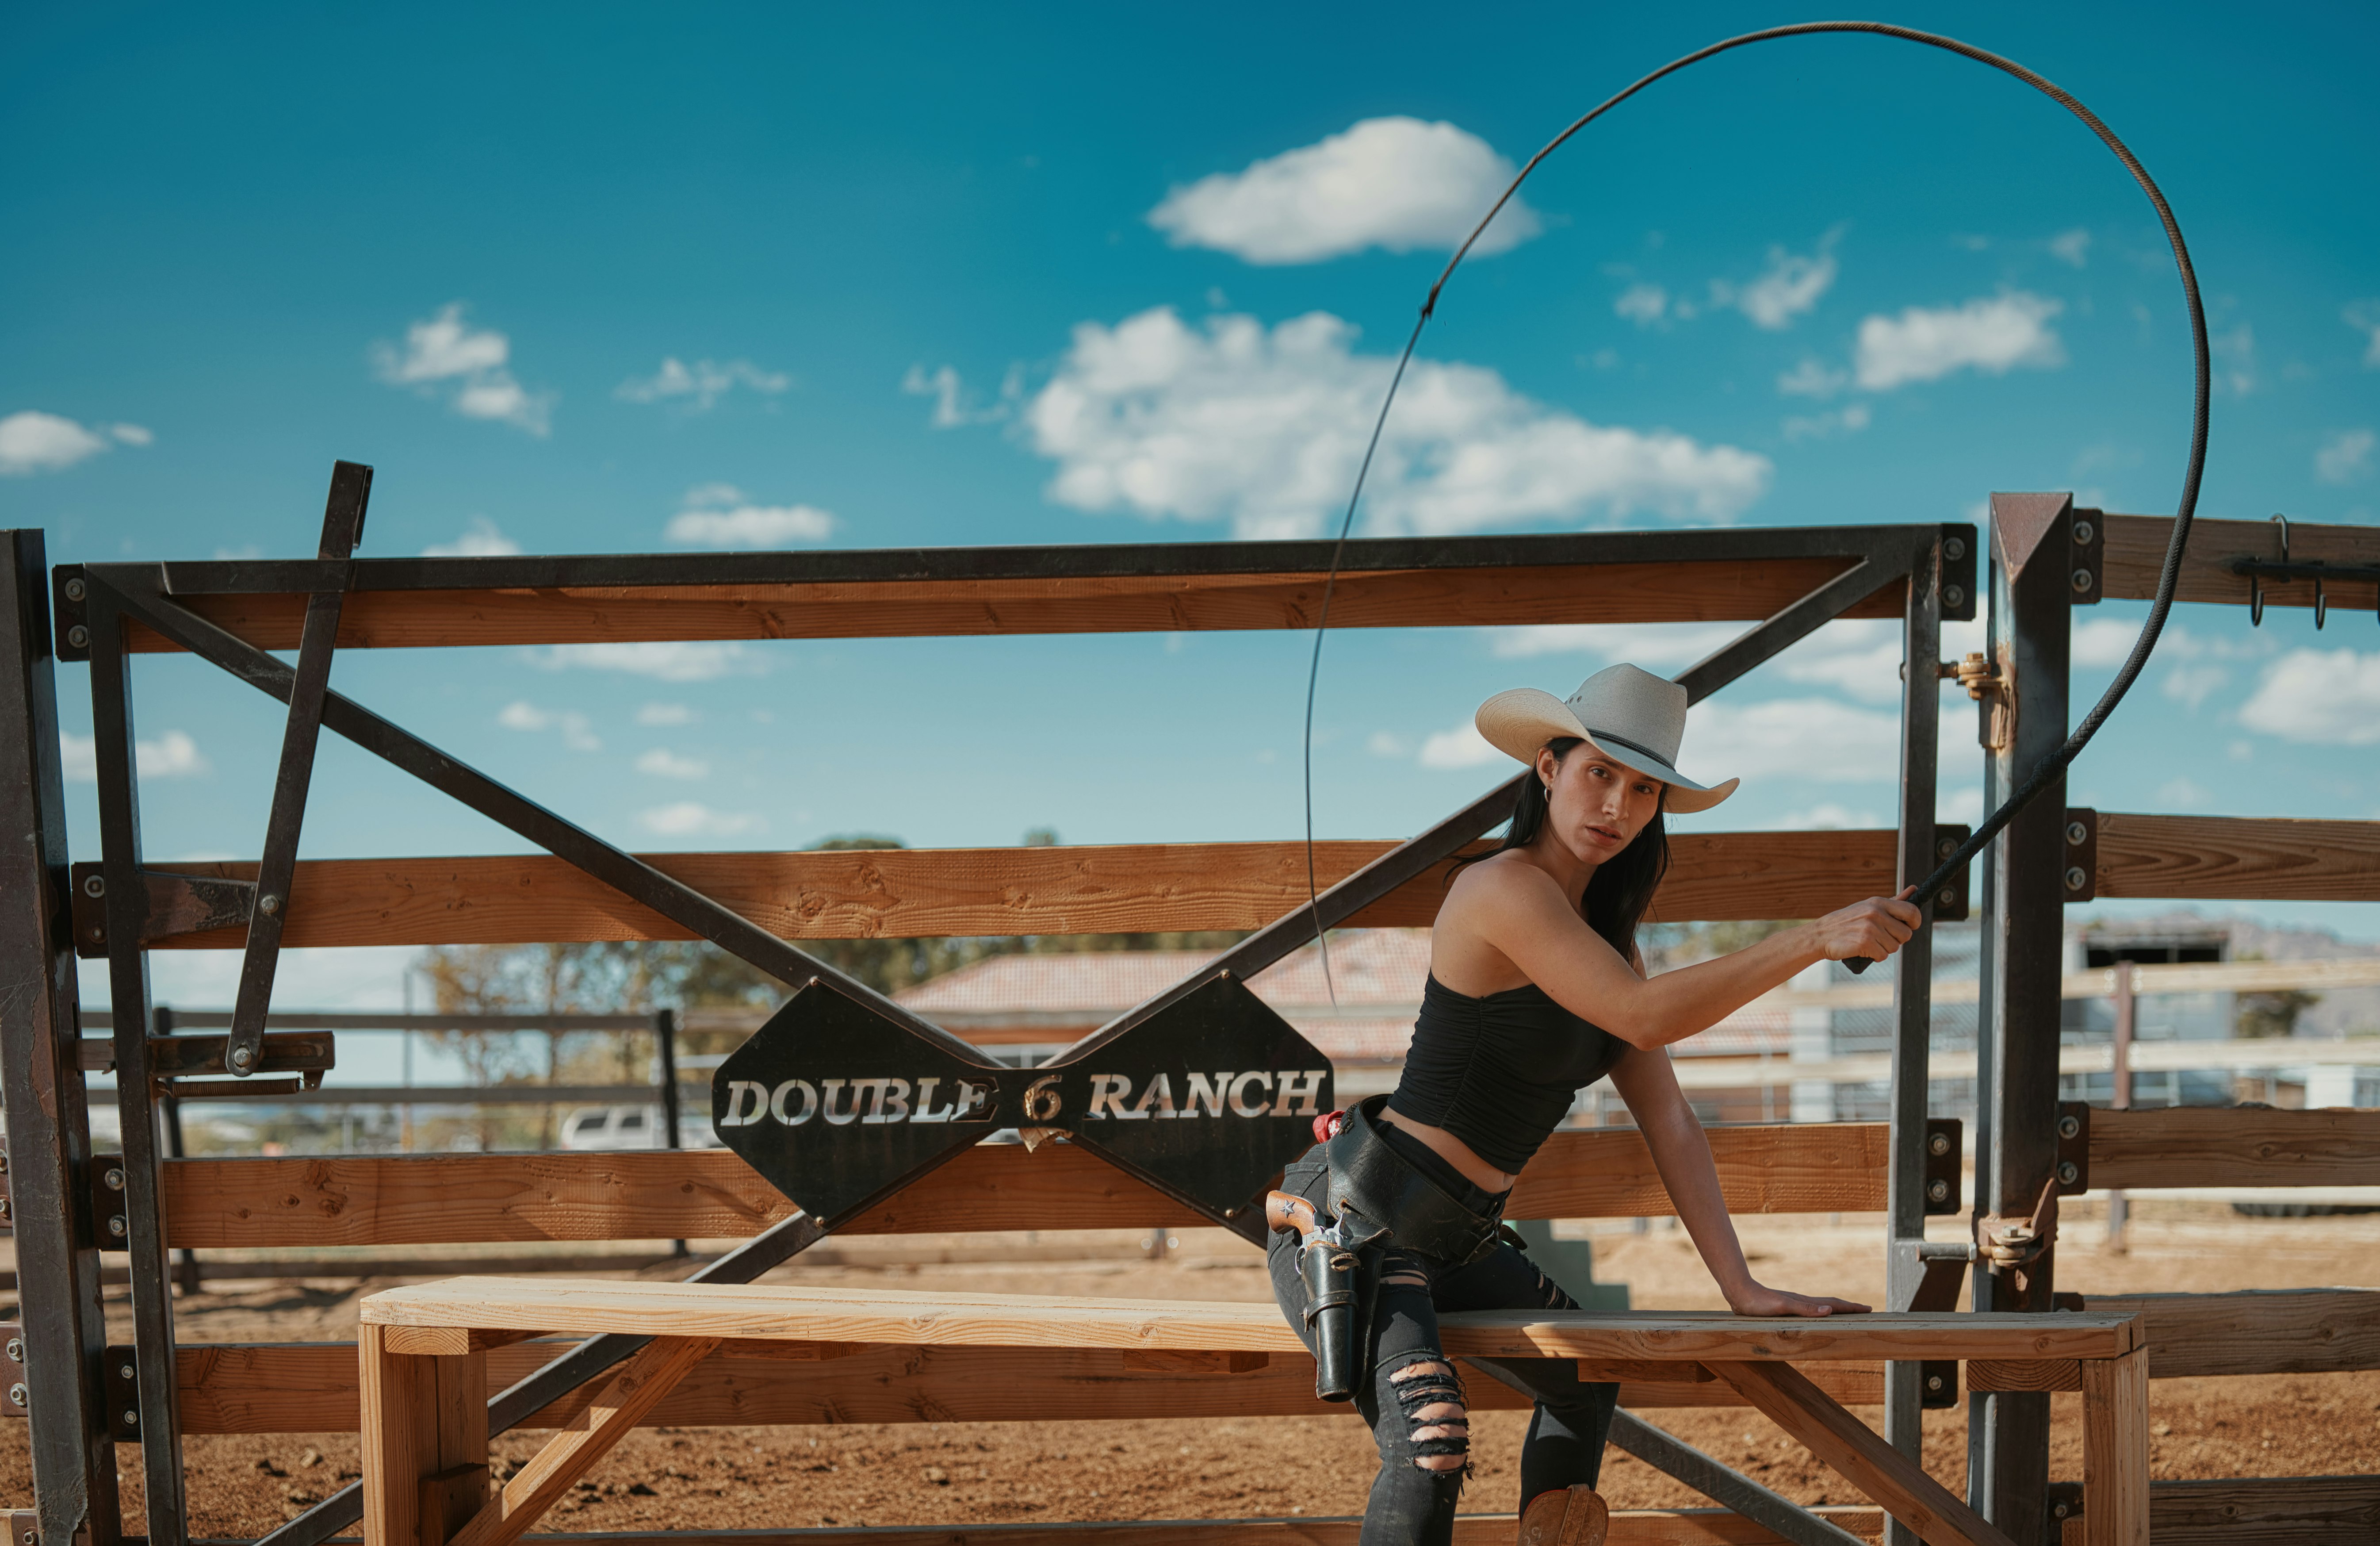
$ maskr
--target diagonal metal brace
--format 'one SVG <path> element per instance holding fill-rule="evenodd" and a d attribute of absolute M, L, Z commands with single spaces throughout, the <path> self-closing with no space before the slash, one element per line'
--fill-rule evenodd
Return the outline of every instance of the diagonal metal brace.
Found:
<path fill-rule="evenodd" d="M 741 914 L 658 870 L 336 692 L 324 692 L 322 724 L 730 954 L 795 988 L 820 980 L 972 1066 L 1001 1066 L 978 1048 L 924 1019 L 863 983 L 770 932 Z M 91 571 L 88 584 L 104 602 L 188 651 L 286 703 L 293 694 L 295 672 L 279 659 L 157 593 L 153 574 L 130 566 Z"/>
<path fill-rule="evenodd" d="M 234 1077 L 245 1078 L 257 1068 L 276 969 L 290 889 L 346 591 L 351 579 L 351 557 L 361 538 L 373 476 L 370 467 L 340 460 L 334 464 L 318 553 L 329 583 L 308 598 L 287 716 L 225 1053 L 225 1066 Z"/>

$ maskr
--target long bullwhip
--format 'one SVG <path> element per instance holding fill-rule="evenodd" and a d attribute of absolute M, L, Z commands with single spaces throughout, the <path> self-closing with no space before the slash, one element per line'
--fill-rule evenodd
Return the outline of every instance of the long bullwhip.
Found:
<path fill-rule="evenodd" d="M 1976 857 L 2016 815 L 2063 774 L 2125 697 L 2153 653 L 2174 598 L 2202 481 L 2208 432 L 2211 372 L 2204 308 L 2187 246 L 2166 197 L 2135 155 L 2106 124 L 2067 91 L 2012 60 L 1948 36 L 1881 22 L 1843 20 L 1801 23 L 1752 31 L 1715 43 L 1652 71 L 1604 101 L 1561 130 L 1525 164 L 1454 253 L 1431 286 L 1396 364 L 1354 479 L 1334 546 L 1318 619 L 1305 701 L 1304 735 L 1304 805 L 1309 895 L 1327 984 L 1330 974 L 1315 870 L 1312 790 L 1312 724 L 1320 659 L 1335 582 L 1368 473 L 1407 367 L 1449 280 L 1491 223 L 1538 165 L 1596 119 L 1662 79 L 1726 52 L 1779 39 L 1830 33 L 1868 34 L 1932 47 L 1999 70 L 2047 96 L 2084 124 L 2122 164 L 2153 205 L 2171 250 L 2186 302 L 2194 355 L 2193 423 L 2185 474 L 2155 599 L 2138 638 L 2109 687 L 2056 753 L 2037 765 L 1958 848 L 1915 888 L 1917 896 L 1931 896 Z M 1845 963 L 1856 974 L 1873 963 L 1854 957 Z"/>

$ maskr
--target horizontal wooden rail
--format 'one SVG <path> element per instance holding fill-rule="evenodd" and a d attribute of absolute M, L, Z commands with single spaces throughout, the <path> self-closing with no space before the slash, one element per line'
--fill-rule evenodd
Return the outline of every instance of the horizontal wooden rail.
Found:
<path fill-rule="evenodd" d="M 342 610 L 339 649 L 1312 628 L 1319 614 L 1324 574 L 1293 573 L 858 581 L 669 587 L 350 591 Z M 1348 571 L 1336 578 L 1329 623 L 1335 628 L 1766 619 L 1845 570 L 1849 559 L 1820 555 L 1724 562 L 1651 562 Z M 304 594 L 177 595 L 180 603 L 261 649 L 295 649 L 306 601 Z M 1847 611 L 1845 616 L 1898 616 L 1903 587 L 1897 580 Z M 128 643 L 134 651 L 173 649 L 160 635 L 134 627 Z"/>
<path fill-rule="evenodd" d="M 2150 1485 L 2150 1530 L 2156 1546 L 2368 1546 L 2380 1538 L 2380 1475 L 2349 1475 L 2325 1477 L 2228 1479 L 2157 1481 Z M 2079 1546 L 2085 1539 L 2079 1519 L 2065 1524 L 2061 1540 Z"/>
<path fill-rule="evenodd" d="M 2262 1108 L 2178 1107 L 2162 1109 L 2093 1110 L 2089 1123 L 2090 1183 L 2094 1187 L 2135 1190 L 2225 1187 L 2316 1187 L 2380 1186 L 2380 1109 L 2279 1110 Z"/>
<path fill-rule="evenodd" d="M 164 1172 L 167 1243 L 192 1248 L 387 1246 L 533 1240 L 718 1238 L 749 1236 L 795 1210 L 740 1159 L 723 1150 L 413 1156 L 363 1156 L 167 1161 Z M 1028 1151 L 1021 1145 L 982 1145 L 924 1177 L 845 1228 L 845 1234 L 894 1234 L 1196 1226 L 1207 1221 L 1068 1143 Z M 1748 1212 L 1862 1211 L 1884 1206 L 1888 1140 L 1885 1124 L 1807 1124 L 1711 1128 L 1710 1140 L 1730 1209 Z M 1509 1211 L 1521 1218 L 1667 1215 L 1671 1208 L 1639 1133 L 1615 1130 L 1558 1132 L 1521 1177 Z"/>
<path fill-rule="evenodd" d="M 2194 520 L 2177 592 L 2178 601 L 2248 605 L 2249 580 L 2231 572 L 2232 562 L 2242 557 L 2278 559 L 2278 526 L 2268 520 L 2247 521 L 2202 518 Z M 2109 514 L 2102 517 L 2106 530 L 2101 594 L 2110 599 L 2150 599 L 2155 592 L 2171 531 L 2171 517 Z M 2289 522 L 2289 556 L 2294 563 L 2319 560 L 2332 565 L 2380 566 L 2380 527 Z M 2362 613 L 2368 622 L 2374 608 L 2374 586 L 2368 581 L 2325 583 L 2328 605 L 2336 611 Z M 2265 605 L 2312 607 L 2313 585 L 2307 580 L 2265 580 Z"/>
<path fill-rule="evenodd" d="M 1296 842 L 646 855 L 647 861 L 785 938 L 953 937 L 1258 929 L 1308 898 L 1305 847 Z M 544 855 L 301 861 L 288 900 L 285 946 L 491 943 L 690 937 L 682 930 L 559 859 Z M 1671 835 L 1672 868 L 1654 907 L 1657 919 L 1682 920 L 1815 916 L 1889 888 L 1897 834 L 1888 831 L 1804 833 L 1683 833 Z M 1426 926 L 1435 919 L 1448 877 L 1440 866 L 1351 919 L 1351 927 Z M 1326 888 L 1397 846 L 1390 841 L 1330 841 L 1316 845 L 1316 879 Z M 162 938 L 157 947 L 238 949 L 246 939 L 241 928 Z M 253 880 L 253 863 L 225 862 L 159 867 L 204 878 Z"/>
<path fill-rule="evenodd" d="M 2380 822 L 2155 815 L 2102 811 L 2097 818 L 2096 889 L 2100 897 L 2380 901 Z"/>
<path fill-rule="evenodd" d="M 2259 1290 L 2218 1294 L 2087 1295 L 2084 1307 L 2091 1312 L 2141 1316 L 2153 1379 L 2380 1369 L 2380 1289 L 2332 1288 L 2296 1290 Z"/>
<path fill-rule="evenodd" d="M 1127 1366 L 1125 1353 L 1112 1349 L 1051 1349 L 1038 1356 L 1028 1372 L 1013 1354 L 962 1347 L 903 1345 L 853 1346 L 847 1356 L 819 1362 L 752 1356 L 749 1344 L 707 1357 L 647 1419 L 651 1424 L 694 1426 L 1006 1420 L 1061 1412 L 1075 1419 L 1323 1415 L 1347 1410 L 1315 1398 L 1313 1365 L 1303 1353 L 1279 1357 L 1245 1373 L 1182 1371 Z M 184 1429 L 188 1433 L 353 1431 L 359 1426 L 357 1352 L 351 1343 L 186 1345 L 177 1350 Z M 1668 1381 L 1622 1386 L 1622 1403 L 1633 1406 L 1734 1406 L 1743 1401 L 1722 1382 Z M 1804 1370 L 1840 1402 L 1872 1406 L 1882 1401 L 1881 1363 L 1814 1362 Z M 574 1343 L 559 1340 L 514 1344 L 488 1351 L 489 1385 L 495 1390 L 524 1377 Z M 1493 1379 L 1473 1380 L 1473 1405 L 1490 1409 L 1524 1409 L 1529 1400 Z M 601 1388 L 600 1381 L 537 1414 L 525 1426 L 538 1428 L 566 1424 Z"/>

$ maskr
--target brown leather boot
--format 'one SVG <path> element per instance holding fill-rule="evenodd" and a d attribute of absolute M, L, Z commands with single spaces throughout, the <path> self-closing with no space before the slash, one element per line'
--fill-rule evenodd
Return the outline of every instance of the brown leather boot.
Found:
<path fill-rule="evenodd" d="M 1609 1506 L 1593 1488 L 1582 1485 L 1539 1494 L 1526 1504 L 1519 1518 L 1518 1546 L 1604 1546 L 1609 1527 Z"/>

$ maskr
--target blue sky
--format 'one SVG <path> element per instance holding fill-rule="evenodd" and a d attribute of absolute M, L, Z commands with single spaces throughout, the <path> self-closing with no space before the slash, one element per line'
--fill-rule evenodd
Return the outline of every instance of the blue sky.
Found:
<path fill-rule="evenodd" d="M 308 553 L 333 457 L 378 468 L 368 554 L 1213 540 L 1320 530 L 1421 293 L 1503 170 L 1619 83 L 1721 34 L 1791 17 L 1771 9 L 1514 6 L 1488 24 L 1437 9 L 419 7 L 381 13 L 96 6 L 11 15 L 0 60 L 1 205 L 0 524 L 45 527 L 55 559 Z M 2188 354 L 2177 288 L 2145 201 L 2078 124 L 2003 77 L 1898 43 L 1825 38 L 1766 45 L 1665 81 L 1562 151 L 1449 292 L 1392 430 L 1368 530 L 1500 530 L 1960 518 L 1997 488 L 2068 488 L 2113 510 L 2169 511 L 2188 432 Z M 338 687 L 631 847 L 787 847 L 856 831 L 939 845 L 1008 843 L 1040 824 L 1079 842 L 1293 835 L 1305 638 L 1211 636 L 802 643 L 671 651 L 358 651 L 338 663 Z M 2013 55 L 2080 93 L 2159 176 L 2193 244 L 2219 347 L 2207 515 L 2372 522 L 2380 470 L 2380 274 L 2369 7 L 2015 6 L 1894 11 Z M 2108 809 L 2380 816 L 2380 626 L 2191 607 L 2134 700 L 2075 773 L 2074 798 Z M 1323 834 L 1406 834 L 1500 777 L 1463 728 L 1479 697 L 1524 682 L 1562 690 L 1615 657 L 1675 670 L 1701 639 L 1647 630 L 1354 632 L 1331 640 L 1317 721 Z M 1889 818 L 1891 652 L 1881 629 L 1827 634 L 1697 712 L 1688 771 L 1749 777 L 1715 825 L 1859 824 Z M 264 699 L 180 660 L 139 666 L 150 854 L 240 856 L 258 847 L 280 721 Z M 306 832 L 311 856 L 512 850 L 509 835 L 331 742 Z M 2081 615 L 2079 690 L 2102 687 L 2142 611 L 2115 603 Z M 389 993 L 385 966 L 299 963 L 286 997 Z M 1945 813 L 1973 817 L 1973 755 L 1961 712 Z M 200 996 L 230 962 L 164 958 L 160 990 Z M 2261 907 L 2374 937 L 2366 908 Z M 68 728 L 88 731 L 83 675 L 64 670 Z M 96 848 L 82 782 L 73 841 Z"/>

